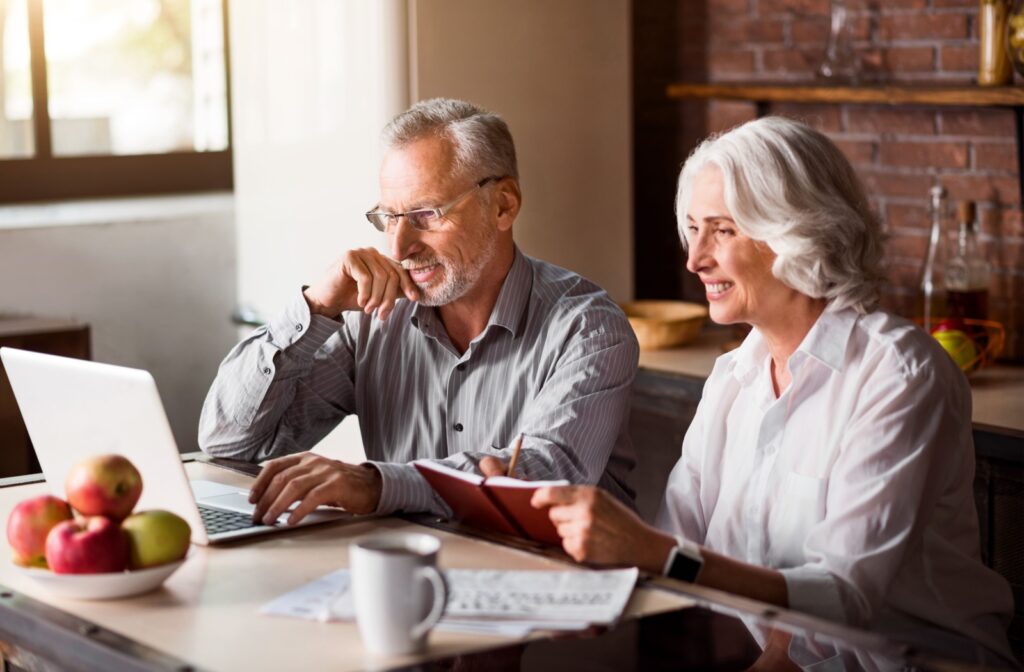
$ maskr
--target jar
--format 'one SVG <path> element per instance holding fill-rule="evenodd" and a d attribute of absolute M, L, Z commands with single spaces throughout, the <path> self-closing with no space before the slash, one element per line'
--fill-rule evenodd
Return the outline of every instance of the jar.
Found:
<path fill-rule="evenodd" d="M 1006 46 L 1008 20 L 1011 8 L 1009 0 L 981 0 L 978 19 L 979 27 L 979 43 L 980 51 L 978 84 L 984 86 L 1000 86 L 1008 84 L 1012 79 L 1013 72 Z"/>

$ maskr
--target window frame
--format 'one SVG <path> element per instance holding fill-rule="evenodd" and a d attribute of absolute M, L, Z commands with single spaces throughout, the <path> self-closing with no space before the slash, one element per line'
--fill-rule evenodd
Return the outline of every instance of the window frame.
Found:
<path fill-rule="evenodd" d="M 228 148 L 219 151 L 124 155 L 54 156 L 52 149 L 51 122 L 49 111 L 43 11 L 43 0 L 27 0 L 32 89 L 34 153 L 31 157 L 0 159 L 0 205 L 37 201 L 166 194 L 206 191 L 233 190 L 233 184 L 230 56 L 227 0 L 221 0 L 225 63 Z"/>

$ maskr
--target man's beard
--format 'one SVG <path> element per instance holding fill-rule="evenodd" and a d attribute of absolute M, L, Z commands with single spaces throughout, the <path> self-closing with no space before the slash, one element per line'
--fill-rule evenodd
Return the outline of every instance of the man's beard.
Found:
<path fill-rule="evenodd" d="M 461 298 L 478 283 L 486 267 L 495 259 L 497 251 L 497 231 L 491 231 L 486 233 L 479 247 L 480 251 L 465 264 L 460 264 L 449 258 L 436 254 L 408 259 L 403 262 L 404 267 L 420 267 L 440 264 L 443 274 L 440 284 L 423 286 L 416 283 L 420 293 L 419 304 L 434 307 L 449 304 Z"/>

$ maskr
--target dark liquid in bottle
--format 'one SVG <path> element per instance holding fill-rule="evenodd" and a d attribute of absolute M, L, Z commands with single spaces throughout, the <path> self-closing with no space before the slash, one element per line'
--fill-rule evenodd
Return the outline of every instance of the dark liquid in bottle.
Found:
<path fill-rule="evenodd" d="M 983 320 L 987 319 L 988 311 L 987 305 L 988 293 L 986 289 L 964 291 L 947 290 L 949 317 L 955 319 L 966 319 Z M 972 339 L 979 350 L 983 350 L 987 347 L 988 341 L 987 330 L 981 325 L 965 325 L 964 332 Z"/>
<path fill-rule="evenodd" d="M 970 319 L 987 320 L 988 310 L 987 304 L 988 296 L 987 289 L 961 291 L 950 289 L 947 292 L 949 318 Z"/>

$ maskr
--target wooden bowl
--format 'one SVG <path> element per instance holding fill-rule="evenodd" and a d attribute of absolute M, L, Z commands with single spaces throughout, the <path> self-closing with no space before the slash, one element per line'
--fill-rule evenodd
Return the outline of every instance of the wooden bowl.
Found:
<path fill-rule="evenodd" d="M 707 307 L 700 304 L 677 301 L 663 301 L 650 300 L 631 302 L 620 304 L 635 332 L 642 350 L 662 349 L 686 344 L 697 337 L 708 315 Z"/>

